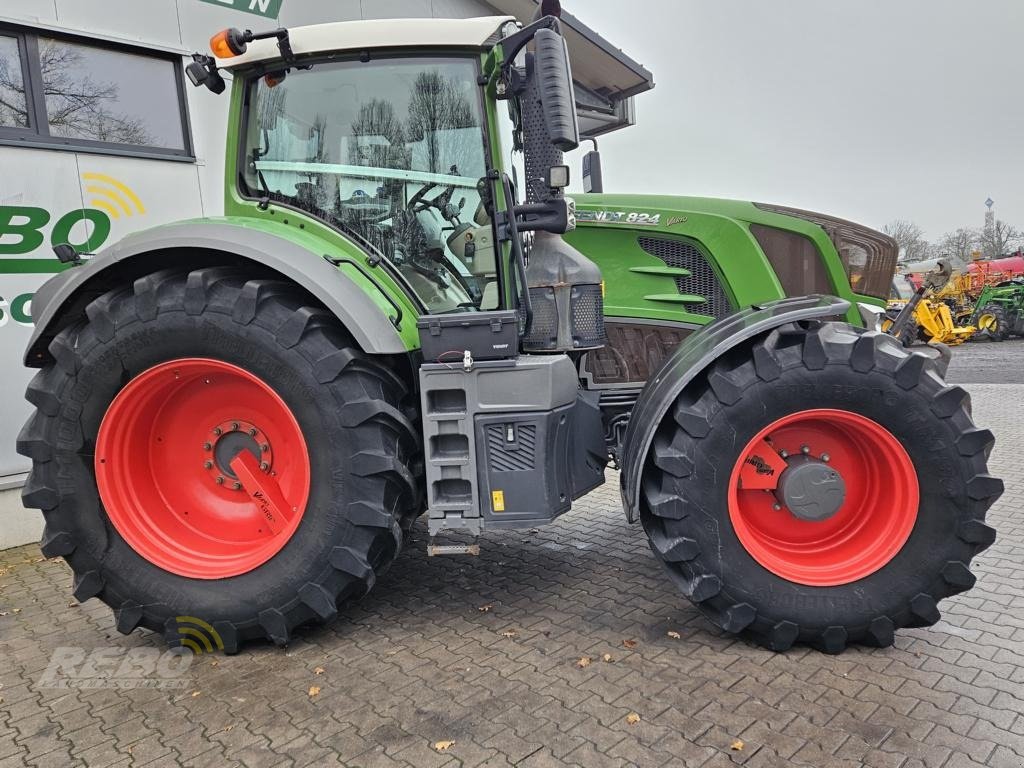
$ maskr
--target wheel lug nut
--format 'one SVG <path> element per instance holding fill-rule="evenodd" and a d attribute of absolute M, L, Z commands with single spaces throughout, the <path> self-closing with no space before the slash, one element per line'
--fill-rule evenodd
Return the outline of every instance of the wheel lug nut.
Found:
<path fill-rule="evenodd" d="M 260 469 L 265 472 L 270 468 L 270 465 L 266 462 L 262 462 L 260 465 Z"/>
<path fill-rule="evenodd" d="M 774 511 L 781 511 L 782 507 L 780 504 L 776 503 L 772 507 Z"/>
<path fill-rule="evenodd" d="M 238 422 L 232 422 L 231 427 L 231 429 L 235 431 L 239 430 L 239 426 L 240 426 Z"/>
<path fill-rule="evenodd" d="M 204 468 L 208 470 L 213 468 L 213 462 L 209 460 L 204 462 Z"/>
<path fill-rule="evenodd" d="M 251 437 L 255 437 L 258 433 L 256 429 L 254 428 L 250 428 L 248 432 L 248 433 Z"/>
<path fill-rule="evenodd" d="M 206 442 L 203 446 L 204 450 L 208 451 L 212 450 L 212 445 L 210 442 Z"/>
<path fill-rule="evenodd" d="M 810 447 L 806 445 L 802 445 L 804 446 L 801 446 L 801 453 L 806 455 L 810 453 Z"/>
<path fill-rule="evenodd" d="M 265 443 L 260 446 L 261 451 L 265 452 L 270 450 L 270 448 L 269 444 Z"/>
<path fill-rule="evenodd" d="M 215 436 L 219 436 L 223 433 L 220 427 L 215 427 L 212 431 L 212 432 Z"/>
<path fill-rule="evenodd" d="M 236 490 L 240 490 L 242 489 L 242 485 L 241 483 L 236 481 L 233 485 L 235 491 Z"/>
<path fill-rule="evenodd" d="M 826 453 L 821 455 L 821 460 L 827 464 L 830 460 L 830 455 Z"/>
<path fill-rule="evenodd" d="M 222 476 L 217 476 L 218 477 L 214 480 L 218 485 L 222 485 L 225 481 L 224 477 Z"/>
<path fill-rule="evenodd" d="M 788 458 L 789 454 L 787 450 L 782 450 L 778 453 L 783 459 Z"/>

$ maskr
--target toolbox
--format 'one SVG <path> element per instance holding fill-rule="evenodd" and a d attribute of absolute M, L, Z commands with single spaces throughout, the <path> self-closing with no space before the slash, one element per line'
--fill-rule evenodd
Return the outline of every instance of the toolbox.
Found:
<path fill-rule="evenodd" d="M 519 329 L 518 314 L 513 310 L 500 311 L 472 312 L 441 315 L 423 315 L 417 321 L 424 362 L 461 362 L 468 351 L 473 360 L 491 360 L 512 359 L 518 356 Z"/>

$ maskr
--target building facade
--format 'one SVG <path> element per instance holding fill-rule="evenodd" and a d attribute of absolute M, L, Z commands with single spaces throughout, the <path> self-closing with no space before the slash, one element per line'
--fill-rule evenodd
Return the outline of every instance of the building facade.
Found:
<path fill-rule="evenodd" d="M 89 254 L 130 233 L 175 220 L 218 215 L 222 212 L 224 152 L 228 99 L 189 86 L 183 71 L 192 51 L 206 51 L 211 34 L 226 27 L 261 29 L 370 18 L 457 18 L 509 14 L 527 23 L 536 11 L 534 0 L 210 0 L 6 0 L 0 7 L 0 370 L 4 370 L 0 394 L 0 549 L 37 540 L 43 527 L 40 515 L 22 510 L 19 493 L 30 463 L 15 452 L 15 439 L 30 410 L 22 395 L 32 374 L 20 362 L 32 329 L 31 299 L 37 287 L 63 266 L 53 255 L 53 245 L 68 243 Z M 650 73 L 568 13 L 564 19 L 576 77 L 581 128 L 592 137 L 630 124 L 633 119 L 633 96 L 654 86 Z"/>

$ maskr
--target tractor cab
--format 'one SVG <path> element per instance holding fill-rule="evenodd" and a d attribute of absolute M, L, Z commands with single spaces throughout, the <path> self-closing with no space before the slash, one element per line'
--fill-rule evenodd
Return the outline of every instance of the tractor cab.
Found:
<path fill-rule="evenodd" d="M 420 54 L 315 62 L 253 78 L 246 91 L 240 127 L 245 140 L 239 147 L 240 192 L 246 198 L 290 206 L 330 223 L 394 265 L 426 307 L 436 313 L 497 309 L 500 303 L 493 219 L 481 199 L 488 163 L 487 122 L 479 86 L 479 56 L 431 56 Z"/>
<path fill-rule="evenodd" d="M 575 228 L 574 205 L 562 194 L 570 179 L 561 153 L 579 146 L 579 128 L 568 50 L 556 16 L 544 16 L 525 28 L 511 17 L 407 22 L 347 22 L 257 34 L 227 29 L 210 41 L 217 58 L 197 55 L 188 72 L 193 82 L 221 91 L 223 70 L 238 81 L 228 164 L 227 209 L 258 218 L 271 207 L 297 210 L 346 235 L 388 272 L 422 315 L 518 310 L 523 314 L 525 346 L 551 353 L 601 346 L 600 270 L 558 236 Z M 586 329 L 574 328 L 569 293 L 573 291 L 590 321 Z M 530 232 L 533 255 L 529 277 L 520 235 Z M 564 320 L 566 327 L 533 323 L 534 316 Z"/>

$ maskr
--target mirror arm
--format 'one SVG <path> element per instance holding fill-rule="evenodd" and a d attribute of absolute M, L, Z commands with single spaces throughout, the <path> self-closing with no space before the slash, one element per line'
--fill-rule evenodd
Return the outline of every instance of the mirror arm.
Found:
<path fill-rule="evenodd" d="M 534 38 L 537 32 L 543 29 L 548 29 L 561 34 L 561 23 L 558 18 L 551 16 L 546 16 L 500 41 L 504 58 L 500 66 L 500 82 L 504 86 L 497 88 L 497 97 L 502 101 L 522 92 L 526 85 L 525 78 L 518 74 L 514 64 L 515 60 L 524 47 Z"/>
<path fill-rule="evenodd" d="M 529 334 L 533 320 L 533 310 L 527 280 L 525 259 L 520 231 L 516 215 L 517 206 L 508 175 L 493 169 L 488 171 L 487 177 L 493 190 L 493 184 L 500 180 L 507 210 L 494 212 L 494 221 L 497 226 L 499 239 L 504 242 L 511 241 L 513 261 L 520 286 L 525 319 L 523 332 L 524 336 Z"/>

